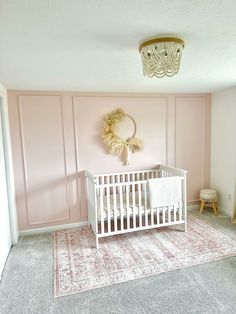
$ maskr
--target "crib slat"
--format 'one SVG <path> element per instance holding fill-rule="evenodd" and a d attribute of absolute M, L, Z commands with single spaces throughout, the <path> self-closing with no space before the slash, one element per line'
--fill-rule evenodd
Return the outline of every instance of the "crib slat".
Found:
<path fill-rule="evenodd" d="M 125 180 L 125 174 L 122 174 L 122 181 L 124 184 Z"/>
<path fill-rule="evenodd" d="M 162 222 L 164 225 L 165 221 L 165 208 L 163 205 L 162 210 Z"/>
<path fill-rule="evenodd" d="M 147 189 L 146 191 L 147 186 L 144 182 L 143 186 L 144 190 L 144 200 L 145 216 L 145 226 L 148 226 L 148 215 L 147 200 Z"/>
<path fill-rule="evenodd" d="M 116 177 L 116 183 L 120 183 L 120 176 L 118 174 Z M 117 194 L 119 194 L 119 187 L 117 185 Z"/>
<path fill-rule="evenodd" d="M 122 183 L 125 183 L 125 174 L 122 174 Z M 123 193 L 125 193 L 125 185 L 122 186 Z"/>
<path fill-rule="evenodd" d="M 160 225 L 160 214 L 159 207 L 157 207 L 156 211 L 157 221 L 157 225 Z"/>
<path fill-rule="evenodd" d="M 154 211 L 152 206 L 151 209 L 151 225 L 154 225 Z"/>
<path fill-rule="evenodd" d="M 132 184 L 132 199 L 133 215 L 133 227 L 135 230 L 136 226 L 136 207 L 135 192 L 135 184 Z"/>
<path fill-rule="evenodd" d="M 174 205 L 174 222 L 176 222 L 176 205 Z"/>
<path fill-rule="evenodd" d="M 107 211 L 108 227 L 108 232 L 111 232 L 111 214 L 110 210 L 111 212 L 110 199 L 110 187 L 107 187 L 107 192 L 106 190 L 107 196 Z"/>
<path fill-rule="evenodd" d="M 100 189 L 100 207 L 101 223 L 101 233 L 104 234 L 104 209 L 103 194 L 104 193 L 103 190 L 105 189 L 101 188 Z"/>
<path fill-rule="evenodd" d="M 113 186 L 113 194 L 114 210 L 114 227 L 116 233 L 117 230 L 117 208 L 116 193 L 116 187 Z"/>
<path fill-rule="evenodd" d="M 133 173 L 131 174 L 132 178 L 132 182 L 136 181 L 135 180 L 135 174 Z"/>
<path fill-rule="evenodd" d="M 120 218 L 121 226 L 121 230 L 124 230 L 124 226 L 123 215 L 123 199 L 122 186 L 119 186 L 119 190 L 120 204 L 119 203 L 120 207 Z"/>
<path fill-rule="evenodd" d="M 144 172 L 140 173 L 140 179 L 143 180 L 144 180 L 144 173 L 142 173 Z M 141 191 L 144 191 L 144 186 L 142 183 L 141 187 Z"/>
<path fill-rule="evenodd" d="M 172 222 L 171 221 L 171 206 L 168 206 L 168 223 Z"/>
<path fill-rule="evenodd" d="M 129 203 L 130 205 L 129 195 L 130 197 L 129 192 L 129 187 L 131 186 L 127 185 L 126 186 L 126 204 L 127 220 L 127 229 L 130 229 L 130 206 Z"/>
<path fill-rule="evenodd" d="M 179 221 L 183 220 L 182 219 L 182 207 L 180 203 L 179 204 Z"/>
<path fill-rule="evenodd" d="M 142 225 L 142 220 L 141 205 L 141 185 L 142 184 L 138 183 L 138 199 L 139 213 L 139 227 L 143 226 Z"/>
<path fill-rule="evenodd" d="M 131 173 L 127 174 L 127 182 L 129 182 L 130 184 L 131 180 L 131 174 L 129 174 Z M 131 189 L 130 191 L 130 187 L 131 188 L 129 184 L 127 187 L 127 188 L 130 194 Z"/>

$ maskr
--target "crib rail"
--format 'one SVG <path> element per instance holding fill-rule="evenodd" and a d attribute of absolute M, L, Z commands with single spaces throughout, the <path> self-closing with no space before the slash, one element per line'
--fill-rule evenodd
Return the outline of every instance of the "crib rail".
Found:
<path fill-rule="evenodd" d="M 167 177 L 176 176 L 180 176 L 184 177 L 187 173 L 187 171 L 185 170 L 180 169 L 166 166 L 162 165 L 160 165 L 159 168 L 160 177 Z"/>
<path fill-rule="evenodd" d="M 136 181 L 145 180 L 153 178 L 158 178 L 160 175 L 160 171 L 159 167 L 151 170 L 144 170 L 127 172 L 117 173 L 104 174 L 94 175 L 94 176 L 96 180 L 96 184 L 99 185 L 115 183 L 133 182 Z"/>

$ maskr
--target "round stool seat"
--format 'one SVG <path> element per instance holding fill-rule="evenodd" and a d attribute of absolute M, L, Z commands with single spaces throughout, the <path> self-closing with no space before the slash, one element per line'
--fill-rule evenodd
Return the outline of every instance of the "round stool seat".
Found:
<path fill-rule="evenodd" d="M 200 190 L 200 200 L 203 200 L 207 202 L 208 201 L 217 201 L 217 192 L 215 190 L 211 189 L 204 189 Z"/>

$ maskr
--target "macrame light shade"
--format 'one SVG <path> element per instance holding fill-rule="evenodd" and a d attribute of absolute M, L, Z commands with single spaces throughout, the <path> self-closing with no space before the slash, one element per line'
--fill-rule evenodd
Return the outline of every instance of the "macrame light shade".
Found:
<path fill-rule="evenodd" d="M 139 48 L 139 51 L 141 55 L 144 76 L 152 77 L 155 76 L 159 78 L 166 76 L 170 77 L 178 73 L 179 71 L 182 55 L 184 47 L 184 40 L 177 38 L 172 38 L 169 37 L 165 38 L 158 38 L 147 41 L 142 43 Z"/>

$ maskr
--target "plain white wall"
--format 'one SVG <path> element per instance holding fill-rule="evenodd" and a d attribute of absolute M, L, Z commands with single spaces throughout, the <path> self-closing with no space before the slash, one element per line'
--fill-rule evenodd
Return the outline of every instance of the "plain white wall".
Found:
<path fill-rule="evenodd" d="M 223 212 L 233 216 L 235 200 L 236 164 L 236 87 L 234 88 L 218 92 L 212 94 L 212 128 L 211 132 L 212 136 L 211 143 L 211 187 L 217 190 L 219 198 L 219 206 Z"/>
<path fill-rule="evenodd" d="M 18 224 L 16 208 L 15 199 L 15 190 L 13 170 L 12 156 L 11 141 L 10 134 L 9 119 L 8 110 L 7 95 L 7 91 L 4 86 L 0 82 L 0 95 L 2 98 L 3 103 L 2 104 L 2 108 L 3 122 L 2 120 L 4 134 L 3 135 L 4 139 L 5 157 L 7 180 L 8 195 L 10 223 L 11 223 L 11 232 L 12 244 L 17 244 L 19 235 L 18 228 Z"/>

